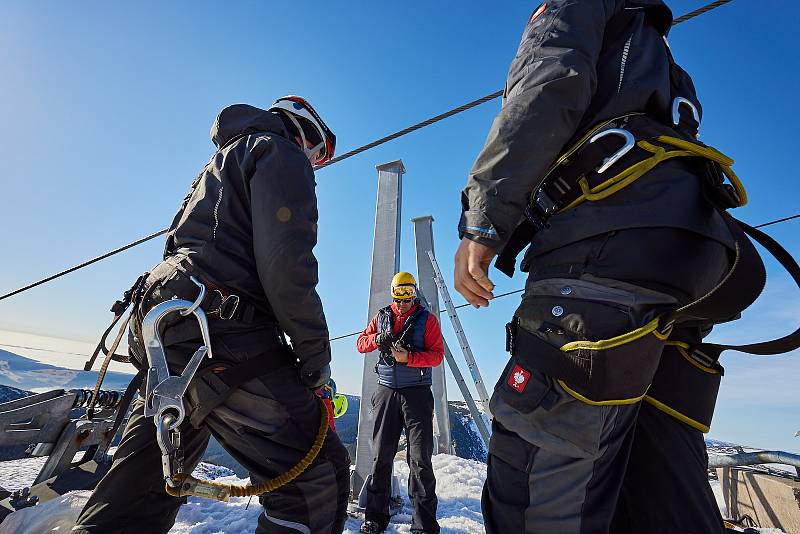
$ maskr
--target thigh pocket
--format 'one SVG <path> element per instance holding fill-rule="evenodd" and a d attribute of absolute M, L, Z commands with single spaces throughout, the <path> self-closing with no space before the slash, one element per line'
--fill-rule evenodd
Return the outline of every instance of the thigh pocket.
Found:
<path fill-rule="evenodd" d="M 524 367 L 537 369 L 554 378 L 564 391 L 586 404 L 630 404 L 641 400 L 652 382 L 667 335 L 660 332 L 658 313 L 665 301 L 661 295 L 635 286 L 610 287 L 581 279 L 553 284 L 551 280 L 530 288 L 509 328 L 509 347 L 514 358 Z M 552 295 L 553 288 L 558 290 L 559 296 Z"/>
<path fill-rule="evenodd" d="M 494 392 L 507 404 L 516 410 L 527 415 L 541 405 L 548 393 L 552 390 L 551 381 L 539 371 L 532 368 L 512 356 L 495 386 Z"/>

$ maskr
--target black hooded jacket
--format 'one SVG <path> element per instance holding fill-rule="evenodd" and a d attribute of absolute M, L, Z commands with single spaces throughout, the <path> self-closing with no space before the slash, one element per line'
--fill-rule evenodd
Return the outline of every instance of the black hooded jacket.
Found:
<path fill-rule="evenodd" d="M 602 121 L 633 112 L 643 112 L 665 123 L 671 123 L 671 102 L 677 96 L 687 97 L 701 111 L 690 76 L 673 62 L 665 37 L 672 22 L 672 13 L 661 0 L 549 0 L 533 11 L 508 74 L 502 108 L 494 121 L 485 144 L 474 165 L 462 197 L 462 214 L 458 233 L 501 252 L 520 221 L 531 195 L 557 157 L 589 128 Z M 539 254 L 582 239 L 623 228 L 642 227 L 663 227 L 684 228 L 732 246 L 731 236 L 718 213 L 703 200 L 693 164 L 675 160 L 663 164 L 638 181 L 603 202 L 588 202 L 550 218 L 548 230 L 537 233 L 528 255 Z"/>
<path fill-rule="evenodd" d="M 330 361 L 329 334 L 320 298 L 317 293 L 318 265 L 313 250 L 317 240 L 318 217 L 314 174 L 308 159 L 289 135 L 278 114 L 238 103 L 221 110 L 211 129 L 211 137 L 218 149 L 193 183 L 170 227 L 165 248 L 165 257 L 186 253 L 193 270 L 198 270 L 218 284 L 256 306 L 269 319 L 274 318 L 291 339 L 303 373 L 318 370 Z"/>

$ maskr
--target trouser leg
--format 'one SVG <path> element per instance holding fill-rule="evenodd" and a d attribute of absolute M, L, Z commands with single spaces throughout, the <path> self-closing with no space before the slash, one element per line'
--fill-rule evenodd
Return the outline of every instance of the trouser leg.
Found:
<path fill-rule="evenodd" d="M 612 528 L 614 534 L 633 533 L 645 531 L 654 533 L 701 532 L 712 534 L 725 532 L 721 515 L 708 480 L 708 460 L 703 432 L 708 430 L 722 370 L 718 365 L 707 367 L 692 361 L 686 351 L 673 344 L 666 347 L 659 370 L 642 406 L 634 438 L 634 445 Z M 675 329 L 670 337 L 670 342 L 698 343 L 709 328 L 696 328 Z"/>
<path fill-rule="evenodd" d="M 643 402 L 634 436 L 633 446 L 611 530 L 612 534 L 622 534 L 646 532 L 655 534 L 696 533 L 721 534 L 725 532 L 721 515 L 708 480 L 706 449 L 702 432 Z"/>
<path fill-rule="evenodd" d="M 371 480 L 367 486 L 367 502 L 364 519 L 372 521 L 385 528 L 389 521 L 389 502 L 391 494 L 391 481 L 394 458 L 397 452 L 399 438 L 404 426 L 403 421 L 402 404 L 397 390 L 378 385 L 372 399 L 372 407 L 374 420 L 373 439 L 373 446 L 375 450 Z"/>
<path fill-rule="evenodd" d="M 484 517 L 487 534 L 522 533 L 594 533 L 607 531 L 613 515 L 615 503 L 622 483 L 635 426 L 638 404 L 615 406 L 590 406 L 571 397 L 548 377 L 539 375 L 538 379 L 548 390 L 547 401 L 529 413 L 522 413 L 506 403 L 495 394 L 492 403 L 494 418 L 487 477 L 482 499 Z"/>
<path fill-rule="evenodd" d="M 118 448 L 114 455 L 112 467 L 98 484 L 81 512 L 72 531 L 83 534 L 165 533 L 173 526 L 179 507 L 186 499 L 170 497 L 164 490 L 165 485 L 161 464 L 161 453 L 155 438 L 156 431 L 152 417 L 144 417 L 144 402 L 140 398 L 135 403 Z M 180 433 L 188 472 L 198 462 L 208 442 L 209 432 L 205 429 L 196 430 L 189 427 Z"/>
<path fill-rule="evenodd" d="M 413 509 L 411 531 L 437 534 L 440 529 L 436 517 L 437 506 L 436 483 L 431 459 L 433 452 L 433 398 L 430 386 L 420 386 L 397 390 L 402 399 L 402 408 L 408 446 L 407 460 L 409 467 L 408 493 Z"/>
<path fill-rule="evenodd" d="M 242 385 L 203 421 L 223 447 L 238 461 L 250 471 L 252 483 L 259 483 L 287 472 L 297 464 L 311 448 L 318 432 L 321 417 L 327 418 L 313 392 L 300 383 L 296 369 L 288 366 Z M 263 534 L 293 533 L 338 534 L 343 531 L 346 514 L 350 458 L 337 435 L 329 430 L 320 453 L 310 466 L 292 482 L 259 497 L 265 511 L 259 516 L 256 532 Z M 214 357 L 221 357 L 222 348 L 236 341 L 225 344 L 218 342 Z"/>
<path fill-rule="evenodd" d="M 515 376 L 514 366 L 523 355 L 516 353 L 493 394 L 492 407 L 495 418 L 483 504 L 487 532 L 604 532 L 617 525 L 614 513 L 622 487 L 630 487 L 628 478 L 646 458 L 646 451 L 638 451 L 642 438 L 652 432 L 648 427 L 664 430 L 648 406 L 643 410 L 643 432 L 636 433 L 639 403 L 599 407 L 564 397 L 564 387 L 531 367 Z M 728 249 L 693 233 L 668 229 L 645 229 L 611 233 L 535 257 L 524 300 L 517 313 L 522 328 L 563 352 L 565 343 L 575 340 L 608 340 L 644 325 L 657 316 L 708 292 L 728 269 Z M 612 378 L 644 377 L 641 366 L 646 365 L 652 382 L 662 352 L 651 338 L 650 349 L 637 353 L 634 367 L 606 369 Z M 693 524 L 702 525 L 713 502 L 704 495 L 691 512 L 702 518 Z M 690 476 L 695 493 L 706 473 L 695 459 Z M 695 455 L 703 437 L 696 435 L 687 440 L 685 449 Z M 571 352 L 572 362 L 589 363 L 590 353 Z M 643 481 L 636 496 L 642 500 L 653 493 Z M 635 533 L 654 531 L 637 518 Z M 684 470 L 673 463 L 673 477 L 683 476 Z M 669 440 L 662 436 L 658 443 L 668 452 Z M 629 514 L 638 514 L 635 506 L 626 507 Z M 630 454 L 635 454 L 631 468 L 627 466 Z M 651 522 L 664 521 L 654 515 Z M 563 279 L 546 278 L 563 274 Z"/>

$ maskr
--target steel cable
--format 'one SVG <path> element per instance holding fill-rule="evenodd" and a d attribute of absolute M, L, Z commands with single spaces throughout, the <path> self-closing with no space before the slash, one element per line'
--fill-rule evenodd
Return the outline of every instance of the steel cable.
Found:
<path fill-rule="evenodd" d="M 501 96 L 504 91 L 500 90 L 495 92 L 401 130 L 345 153 L 318 167 L 320 169 L 344 160 L 395 139 L 465 111 Z M 169 229 L 164 229 L 111 251 L 102 255 L 23 287 L 6 294 L 0 296 L 0 301 L 43 284 L 136 246 L 166 233 Z M 733 0 L 717 0 L 711 3 L 699 8 L 673 20 L 673 25 L 676 25 L 705 13 Z"/>

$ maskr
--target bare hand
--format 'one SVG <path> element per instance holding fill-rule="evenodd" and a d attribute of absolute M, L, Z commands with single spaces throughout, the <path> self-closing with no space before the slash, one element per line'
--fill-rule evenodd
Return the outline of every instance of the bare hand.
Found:
<path fill-rule="evenodd" d="M 456 290 L 471 304 L 477 308 L 489 305 L 489 301 L 494 297 L 492 293 L 494 285 L 488 277 L 488 270 L 491 262 L 496 254 L 494 250 L 486 246 L 466 238 L 463 238 L 457 251 L 455 259 L 454 281 Z"/>
<path fill-rule="evenodd" d="M 391 351 L 393 356 L 398 363 L 407 363 L 409 360 L 409 355 L 408 351 L 404 348 L 398 345 L 393 345 Z"/>

